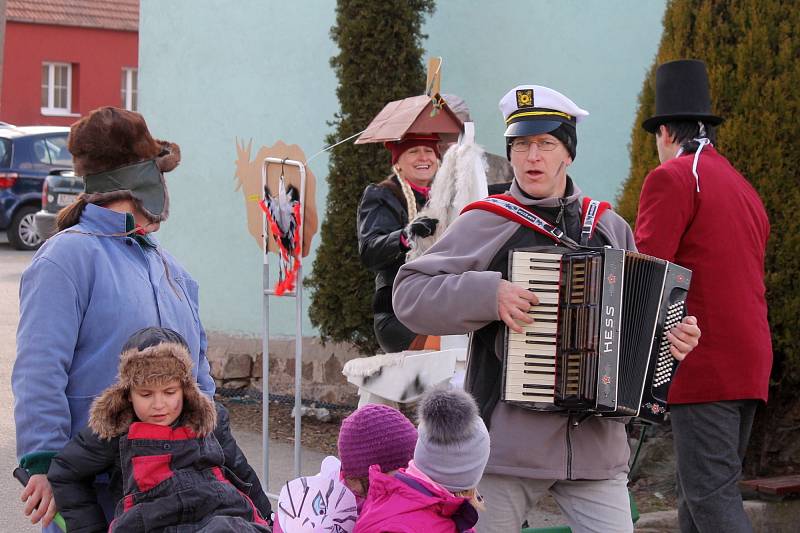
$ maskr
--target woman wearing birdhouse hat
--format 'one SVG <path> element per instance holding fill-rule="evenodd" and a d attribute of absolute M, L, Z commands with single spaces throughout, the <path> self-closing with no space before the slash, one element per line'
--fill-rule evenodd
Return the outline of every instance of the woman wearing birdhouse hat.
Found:
<path fill-rule="evenodd" d="M 384 144 L 391 155 L 391 175 L 379 183 L 369 185 L 363 193 L 358 210 L 358 231 L 359 251 L 362 263 L 375 274 L 375 293 L 373 298 L 374 330 L 381 348 L 388 353 L 408 350 L 417 335 L 398 321 L 394 314 L 391 301 L 391 289 L 397 271 L 404 262 L 413 236 L 425 237 L 434 233 L 438 220 L 425 217 L 414 218 L 427 201 L 432 181 L 440 163 L 439 136 L 432 135 L 408 135 L 398 141 L 389 141 Z"/>
<path fill-rule="evenodd" d="M 357 216 L 359 251 L 362 264 L 375 274 L 375 293 L 373 298 L 374 330 L 381 348 L 388 353 L 401 351 L 424 344 L 424 337 L 418 335 L 398 321 L 394 313 L 391 298 L 392 285 L 397 272 L 403 263 L 415 237 L 427 237 L 434 233 L 439 220 L 417 215 L 427 201 L 432 182 L 440 164 L 441 156 L 438 146 L 442 140 L 456 136 L 464 126 L 442 98 L 436 95 L 411 97 L 387 104 L 355 143 L 382 142 L 389 152 L 391 161 L 391 174 L 381 182 L 367 186 L 360 201 Z"/>
<path fill-rule="evenodd" d="M 198 313 L 198 286 L 185 269 L 151 236 L 167 218 L 169 203 L 164 173 L 174 170 L 181 160 L 178 144 L 153 139 L 141 114 L 111 107 L 98 108 L 72 125 L 68 142 L 77 174 L 84 178 L 85 192 L 59 214 L 59 231 L 40 248 L 23 274 L 20 286 L 20 320 L 17 335 L 17 353 L 12 376 L 18 459 L 32 476 L 22 496 L 27 500 L 24 511 L 34 523 L 43 519 L 46 525 L 56 511 L 45 475 L 52 457 L 86 425 L 92 400 L 115 380 L 121 347 L 133 332 L 152 325 L 173 329 L 186 340 L 200 390 L 211 397 L 215 389 L 206 357 L 207 340 Z M 114 513 L 103 479 L 98 479 L 98 495 L 107 513 Z"/>

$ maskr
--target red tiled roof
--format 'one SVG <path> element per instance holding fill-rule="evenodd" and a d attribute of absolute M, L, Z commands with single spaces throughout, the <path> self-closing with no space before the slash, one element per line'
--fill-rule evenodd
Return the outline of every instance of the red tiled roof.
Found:
<path fill-rule="evenodd" d="M 139 15 L 139 0 L 7 0 L 6 16 L 9 21 L 71 26 L 75 26 L 132 31 L 138 31 Z"/>

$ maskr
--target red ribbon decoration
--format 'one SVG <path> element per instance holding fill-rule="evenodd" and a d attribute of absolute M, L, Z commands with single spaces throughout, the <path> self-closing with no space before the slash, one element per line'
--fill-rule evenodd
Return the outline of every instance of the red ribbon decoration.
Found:
<path fill-rule="evenodd" d="M 290 292 L 294 290 L 297 277 L 297 273 L 301 265 L 301 255 L 302 251 L 299 246 L 300 241 L 301 221 L 301 206 L 300 202 L 295 202 L 293 206 L 293 217 L 296 223 L 293 238 L 295 245 L 291 253 L 283 244 L 281 237 L 282 233 L 271 213 L 264 198 L 258 202 L 261 210 L 265 213 L 270 231 L 278 247 L 280 260 L 279 278 L 274 289 L 276 295 L 281 296 L 288 291 Z"/>

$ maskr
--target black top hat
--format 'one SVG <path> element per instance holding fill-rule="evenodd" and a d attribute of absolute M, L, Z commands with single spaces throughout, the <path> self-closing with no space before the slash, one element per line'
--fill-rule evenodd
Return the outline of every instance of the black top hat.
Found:
<path fill-rule="evenodd" d="M 697 120 L 715 126 L 721 123 L 724 119 L 711 113 L 711 104 L 708 78 L 704 62 L 697 60 L 677 60 L 662 64 L 658 68 L 656 74 L 656 110 L 655 115 L 645 120 L 641 125 L 645 130 L 654 134 L 658 126 L 667 122 L 679 120 Z"/>

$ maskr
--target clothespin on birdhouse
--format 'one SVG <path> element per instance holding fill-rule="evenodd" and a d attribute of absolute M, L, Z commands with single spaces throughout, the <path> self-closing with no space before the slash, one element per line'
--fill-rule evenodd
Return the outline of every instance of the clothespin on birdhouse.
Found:
<path fill-rule="evenodd" d="M 426 86 L 425 94 L 432 97 L 434 105 L 431 116 L 435 116 L 441 108 L 442 97 L 436 98 L 434 95 L 438 96 L 440 94 L 441 78 L 441 68 L 443 61 L 442 57 L 433 57 L 428 60 Z"/>

